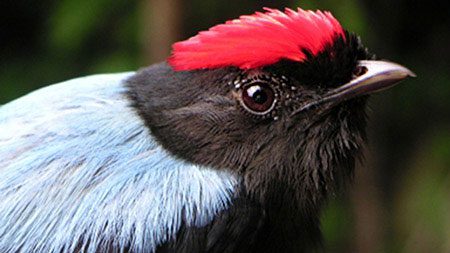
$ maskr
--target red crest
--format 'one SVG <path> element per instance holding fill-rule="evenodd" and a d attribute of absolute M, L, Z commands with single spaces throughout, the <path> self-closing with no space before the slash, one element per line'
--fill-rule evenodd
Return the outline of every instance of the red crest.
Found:
<path fill-rule="evenodd" d="M 297 10 L 286 9 L 285 12 L 274 9 L 265 8 L 265 13 L 258 12 L 252 15 L 245 15 L 237 19 L 228 21 L 224 24 L 217 25 L 189 39 L 174 44 L 172 55 L 167 62 L 177 71 L 203 69 L 210 69 L 231 66 L 247 69 L 256 68 L 273 64 L 282 59 L 287 59 L 300 62 L 305 60 L 306 56 L 302 50 L 308 50 L 314 55 L 320 52 L 326 45 L 332 43 L 337 35 L 345 38 L 344 31 L 339 22 L 329 12 Z"/>

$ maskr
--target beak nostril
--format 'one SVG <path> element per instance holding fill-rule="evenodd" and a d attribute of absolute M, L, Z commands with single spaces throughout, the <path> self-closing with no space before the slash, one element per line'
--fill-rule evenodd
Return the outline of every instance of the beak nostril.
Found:
<path fill-rule="evenodd" d="M 352 74 L 354 79 L 355 78 L 361 76 L 368 72 L 368 70 L 366 66 L 358 66 L 353 72 Z"/>

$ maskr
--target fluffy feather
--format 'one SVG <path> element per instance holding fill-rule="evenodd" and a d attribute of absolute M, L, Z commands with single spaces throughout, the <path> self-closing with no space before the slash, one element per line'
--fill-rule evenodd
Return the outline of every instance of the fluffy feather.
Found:
<path fill-rule="evenodd" d="M 332 43 L 336 36 L 344 37 L 344 31 L 340 24 L 329 12 L 314 11 L 306 11 L 298 8 L 297 12 L 287 8 L 284 12 L 274 9 L 265 8 L 265 13 L 258 12 L 252 15 L 247 15 L 213 27 L 185 41 L 173 44 L 173 53 L 167 62 L 176 70 L 208 69 L 229 66 L 234 66 L 243 69 L 251 69 L 272 64 L 284 59 L 300 62 L 306 58 L 305 50 L 315 55 Z"/>
<path fill-rule="evenodd" d="M 205 226 L 219 212 L 226 209 L 232 197 L 237 180 L 231 173 L 200 167 L 174 158 L 157 144 L 129 104 L 125 95 L 124 81 L 131 73 L 93 76 L 74 80 L 44 88 L 0 108 L 0 252 L 71 252 L 76 249 L 82 249 L 86 252 L 110 251 L 120 252 L 128 248 L 135 252 L 151 252 L 160 244 L 174 238 L 182 223 L 188 226 Z"/>

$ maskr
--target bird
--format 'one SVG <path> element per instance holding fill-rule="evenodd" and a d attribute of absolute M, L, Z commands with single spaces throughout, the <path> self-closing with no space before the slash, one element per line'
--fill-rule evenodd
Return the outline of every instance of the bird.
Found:
<path fill-rule="evenodd" d="M 260 11 L 219 24 L 192 37 L 175 43 L 167 60 L 132 72 L 94 75 L 73 79 L 39 89 L 0 107 L 0 252 L 8 253 L 73 252 L 147 252 L 151 253 L 210 252 L 309 252 L 321 249 L 320 213 L 327 200 L 351 181 L 356 161 L 361 158 L 366 141 L 367 101 L 371 94 L 391 87 L 414 74 L 406 67 L 377 57 L 366 48 L 356 34 L 346 30 L 330 12 L 318 10 L 264 8 Z"/>

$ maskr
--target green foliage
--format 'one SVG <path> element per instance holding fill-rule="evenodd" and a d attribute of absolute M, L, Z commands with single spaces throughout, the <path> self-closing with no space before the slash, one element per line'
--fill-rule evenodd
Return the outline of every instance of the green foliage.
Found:
<path fill-rule="evenodd" d="M 343 27 L 364 37 L 366 30 L 366 22 L 363 10 L 360 5 L 360 1 L 354 0 L 324 0 L 320 1 L 314 0 L 300 0 L 295 7 L 300 7 L 304 9 L 317 10 L 317 9 L 331 11 L 336 18 L 340 21 Z"/>
<path fill-rule="evenodd" d="M 403 182 L 395 203 L 396 217 L 396 224 L 397 233 L 404 238 L 404 242 L 399 245 L 402 252 L 450 252 L 450 246 L 449 244 L 450 232 L 450 133 L 447 128 L 444 129 L 437 129 L 428 135 L 427 140 L 407 164 L 408 175 Z"/>
<path fill-rule="evenodd" d="M 74 77 L 103 72 L 114 72 L 135 70 L 141 65 L 140 48 L 138 33 L 138 7 L 137 2 L 123 0 L 115 1 L 106 0 L 86 1 L 65 0 L 48 4 L 50 10 L 50 15 L 45 17 L 36 16 L 39 30 L 32 38 L 26 38 L 36 45 L 31 46 L 28 53 L 14 52 L 10 55 L 1 57 L 6 63 L 0 69 L 0 104 L 39 87 Z"/>
<path fill-rule="evenodd" d="M 106 16 L 110 10 L 115 7 L 110 8 L 111 3 L 113 5 L 118 3 L 118 1 L 103 0 L 91 1 L 80 1 L 66 0 L 64 1 L 59 1 L 50 20 L 50 42 L 53 47 L 59 50 L 75 51 L 80 48 L 83 43 L 88 39 L 88 36 L 97 31 L 99 26 L 106 21 Z"/>
<path fill-rule="evenodd" d="M 348 201 L 341 197 L 341 198 L 332 199 L 325 210 L 322 216 L 322 227 L 324 238 L 326 245 L 327 252 L 335 252 L 347 249 L 348 247 L 348 239 L 354 233 L 353 228 L 354 226 L 353 219 Z"/>

